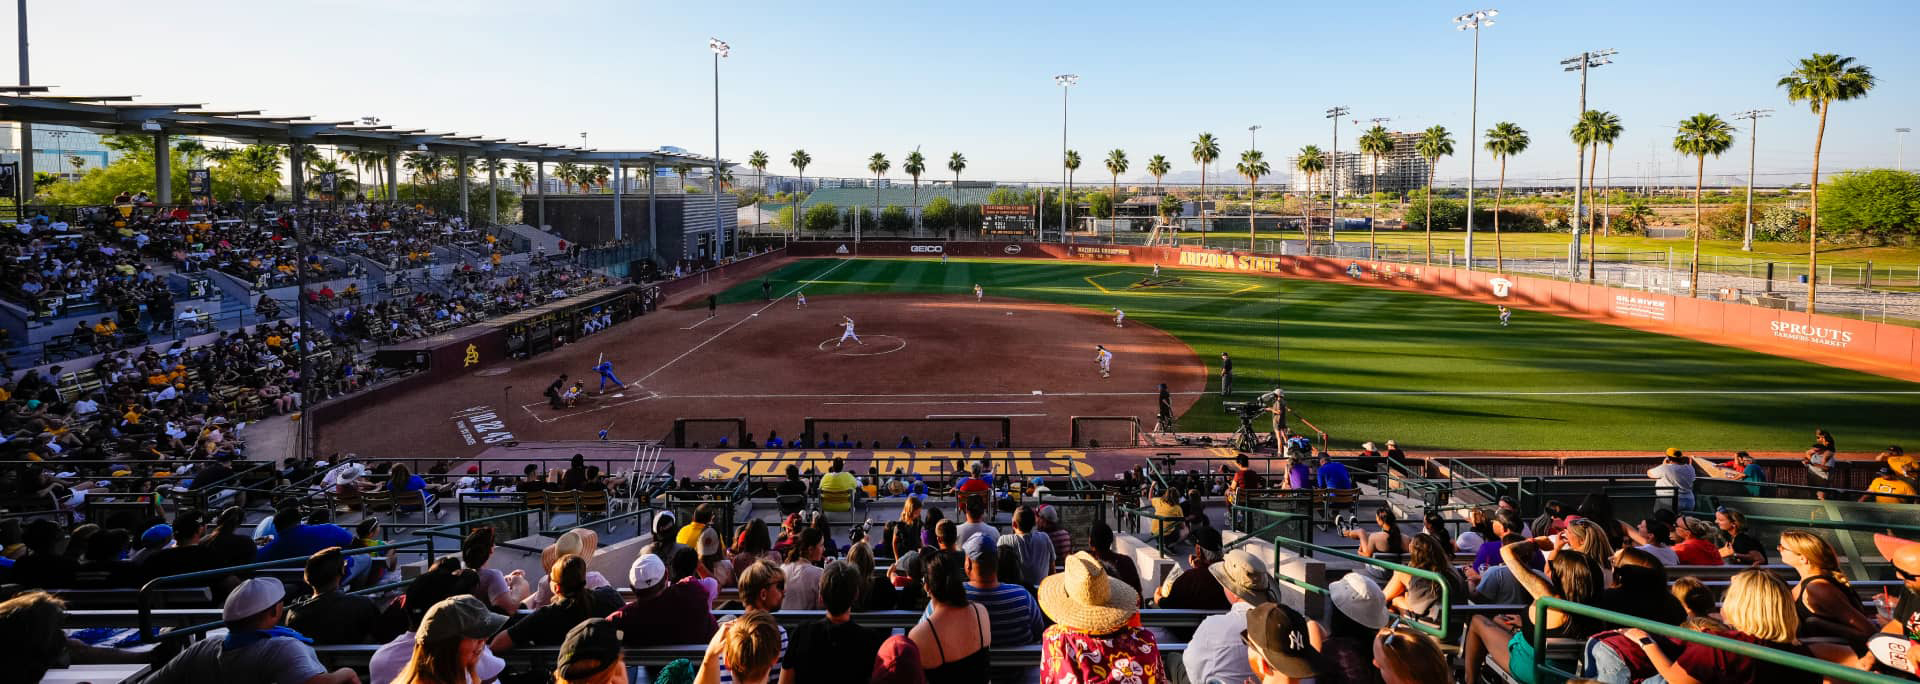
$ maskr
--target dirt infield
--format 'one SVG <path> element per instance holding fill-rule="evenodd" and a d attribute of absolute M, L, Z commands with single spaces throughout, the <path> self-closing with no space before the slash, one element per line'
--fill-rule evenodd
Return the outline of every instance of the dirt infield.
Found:
<path fill-rule="evenodd" d="M 1173 393 L 1176 416 L 1201 399 L 1207 378 L 1205 366 L 1185 343 L 1157 329 L 1131 322 L 1117 330 L 1108 314 L 1078 308 L 1016 299 L 904 296 L 813 297 L 803 310 L 792 299 L 725 305 L 710 319 L 705 308 L 665 309 L 528 361 L 500 363 L 357 410 L 327 425 L 319 436 L 321 453 L 345 451 L 372 458 L 430 455 L 459 459 L 509 441 L 591 440 L 605 427 L 613 439 L 656 439 L 668 434 L 676 417 L 745 417 L 748 430 L 763 441 L 770 429 L 790 438 L 801 431 L 804 418 L 921 418 L 937 416 L 1010 416 L 1015 445 L 1063 445 L 1070 442 L 1070 416 L 1138 416 L 1142 430 L 1153 426 L 1157 386 L 1165 382 Z M 572 409 L 551 409 L 541 393 L 561 372 L 586 383 L 589 395 Z M 592 368 L 602 353 L 629 388 L 593 395 L 599 382 Z M 864 345 L 835 346 L 843 315 L 854 318 Z M 1101 378 L 1093 361 L 1097 343 L 1114 353 L 1112 378 Z M 854 435 L 854 439 L 898 442 L 900 434 Z M 951 435 L 912 435 L 944 446 Z"/>

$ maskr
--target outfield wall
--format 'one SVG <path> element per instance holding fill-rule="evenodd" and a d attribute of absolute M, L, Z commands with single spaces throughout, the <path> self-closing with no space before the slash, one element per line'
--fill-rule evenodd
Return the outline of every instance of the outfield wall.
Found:
<path fill-rule="evenodd" d="M 1209 249 L 1039 243 L 896 241 L 854 243 L 825 241 L 790 243 L 786 254 L 796 257 L 927 257 L 943 254 L 959 257 L 1045 258 L 1111 262 L 1273 275 L 1389 288 L 1506 305 L 1524 309 L 1594 318 L 1606 322 L 1731 345 L 1829 365 L 1838 365 L 1920 381 L 1920 329 L 1868 321 L 1555 280 L 1518 274 L 1500 274 L 1435 266 L 1341 258 L 1257 254 Z"/>

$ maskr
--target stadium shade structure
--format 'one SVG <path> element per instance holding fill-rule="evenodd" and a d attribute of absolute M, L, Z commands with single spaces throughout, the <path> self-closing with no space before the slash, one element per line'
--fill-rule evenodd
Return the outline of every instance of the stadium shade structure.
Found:
<path fill-rule="evenodd" d="M 534 161 L 539 165 L 541 181 L 537 195 L 539 217 L 544 224 L 544 164 L 550 162 L 610 164 L 618 175 L 624 166 L 655 167 L 683 162 L 717 166 L 726 162 L 712 157 L 659 150 L 606 150 L 419 129 L 406 129 L 382 123 L 375 117 L 338 121 L 320 121 L 309 115 L 268 115 L 259 110 L 210 110 L 203 104 L 173 104 L 138 102 L 130 95 L 83 96 L 51 94 L 52 86 L 0 86 L 0 121 L 60 124 L 106 134 L 218 137 L 259 142 L 388 150 L 389 177 L 397 177 L 398 152 L 415 151 L 458 157 L 460 178 L 464 180 L 466 158 L 470 155 L 490 159 L 502 158 Z M 156 173 L 157 196 L 172 198 L 170 173 Z M 171 165 L 168 145 L 156 145 L 156 170 Z M 296 184 L 301 180 L 303 168 L 297 163 L 289 165 Z M 467 213 L 466 184 L 462 184 L 462 213 Z M 397 199 L 398 183 L 389 185 L 389 199 Z M 620 186 L 614 187 L 617 226 Z M 31 154 L 30 140 L 23 140 L 23 154 Z M 489 199 L 496 209 L 489 215 L 497 220 L 497 204 Z"/>

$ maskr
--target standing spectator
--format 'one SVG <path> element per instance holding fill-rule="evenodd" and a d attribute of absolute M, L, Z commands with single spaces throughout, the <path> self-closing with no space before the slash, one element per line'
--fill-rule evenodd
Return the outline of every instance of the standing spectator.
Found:
<path fill-rule="evenodd" d="M 473 596 L 462 595 L 443 600 L 428 609 L 418 631 L 411 660 L 392 680 L 399 684 L 467 684 L 480 681 L 477 674 L 487 642 L 508 619 L 490 611 L 486 605 Z"/>
<path fill-rule="evenodd" d="M 1018 557 L 1023 577 L 1030 578 L 1037 584 L 1037 580 L 1051 574 L 1056 560 L 1056 553 L 1050 535 L 1036 531 L 1037 516 L 1031 508 L 1023 506 L 1015 510 L 1012 519 L 1014 532 L 1000 537 L 997 544 L 1005 552 L 1013 553 Z"/>
<path fill-rule="evenodd" d="M 593 617 L 607 615 L 621 609 L 618 593 L 610 587 L 591 591 L 587 586 L 587 569 L 585 561 L 576 556 L 565 555 L 549 569 L 549 579 L 556 599 L 515 623 L 492 638 L 490 648 L 497 653 L 521 646 L 548 646 L 561 644 L 575 626 Z"/>
<path fill-rule="evenodd" d="M 1263 560 L 1239 548 L 1227 553 L 1222 561 L 1208 567 L 1208 574 L 1214 576 L 1230 605 L 1224 614 L 1209 616 L 1198 625 L 1190 639 L 1182 660 L 1189 682 L 1241 682 L 1254 676 L 1241 638 L 1245 631 L 1246 616 L 1253 608 L 1273 601 L 1272 582 Z"/>
<path fill-rule="evenodd" d="M 1227 610 L 1231 605 L 1211 567 L 1222 559 L 1222 534 L 1210 526 L 1196 527 L 1192 536 L 1194 547 L 1188 557 L 1190 569 L 1173 572 L 1156 592 L 1155 598 L 1160 609 Z"/>
<path fill-rule="evenodd" d="M 1745 486 L 1749 497 L 1761 497 L 1763 488 L 1758 484 L 1766 481 L 1764 470 L 1747 451 L 1737 451 L 1734 460 L 1721 466 L 1722 477 L 1726 479 L 1752 483 Z"/>
<path fill-rule="evenodd" d="M 710 637 L 717 628 L 710 601 L 704 589 L 695 584 L 667 582 L 665 563 L 655 555 L 645 554 L 631 567 L 630 578 L 634 599 L 608 616 L 623 631 L 628 646 L 647 646 L 667 644 L 697 643 Z M 742 576 L 742 601 L 754 606 L 757 596 L 748 593 L 747 577 Z"/>
<path fill-rule="evenodd" d="M 1041 584 L 1040 601 L 1044 613 L 1056 623 L 1044 632 L 1041 662 L 1041 682 L 1045 684 L 1121 682 L 1160 682 L 1166 678 L 1156 638 L 1146 629 L 1129 625 L 1138 612 L 1139 596 L 1128 584 L 1107 575 L 1099 559 L 1081 552 L 1065 559 L 1065 571 L 1049 577 Z"/>
<path fill-rule="evenodd" d="M 1291 608 L 1279 603 L 1269 603 L 1253 609 L 1246 616 L 1246 637 L 1248 658 L 1263 684 L 1294 684 L 1298 682 L 1316 681 L 1314 676 L 1324 669 L 1323 661 L 1313 644 L 1322 640 L 1313 638 L 1319 627 Z"/>
<path fill-rule="evenodd" d="M 1892 467 L 1884 464 L 1878 468 L 1875 477 L 1867 488 L 1870 494 L 1861 497 L 1859 501 L 1894 504 L 1915 502 L 1916 490 L 1913 484 L 1900 477 Z"/>
<path fill-rule="evenodd" d="M 1656 495 L 1664 501 L 1672 496 L 1678 505 L 1678 512 L 1682 513 L 1693 510 L 1695 503 L 1693 487 L 1696 476 L 1696 471 L 1690 459 L 1678 448 L 1668 448 L 1661 463 L 1649 469 L 1646 474 L 1656 482 Z"/>
<path fill-rule="evenodd" d="M 937 551 L 926 563 L 925 591 L 931 599 L 927 615 L 907 633 L 919 649 L 928 684 L 976 684 L 989 678 L 989 649 L 991 645 L 990 617 L 985 607 L 972 604 L 968 599 L 963 580 L 963 563 L 958 554 Z"/>
<path fill-rule="evenodd" d="M 962 496 L 962 507 L 966 522 L 958 525 L 956 531 L 956 540 L 962 540 L 970 538 L 976 534 L 985 535 L 989 541 L 997 542 L 1000 534 L 997 528 L 988 522 L 982 522 L 988 513 L 988 493 Z M 969 482 L 984 483 L 980 478 L 972 478 Z"/>
<path fill-rule="evenodd" d="M 864 627 L 853 622 L 851 612 L 867 580 L 855 564 L 842 560 L 828 564 L 820 578 L 819 592 L 825 606 L 826 615 L 823 619 L 798 627 L 791 635 L 791 647 L 786 649 L 782 662 L 783 680 L 790 679 L 789 684 L 804 684 L 863 681 L 870 672 L 881 645 L 888 635 L 886 631 Z"/>
<path fill-rule="evenodd" d="M 695 680 L 699 684 L 712 684 L 719 682 L 745 684 L 759 684 L 778 681 L 781 655 L 787 650 L 787 634 L 766 611 L 750 610 L 738 619 L 730 622 L 710 639 Z"/>
<path fill-rule="evenodd" d="M 1828 479 L 1833 463 L 1837 456 L 1837 447 L 1831 434 L 1823 429 L 1816 429 L 1814 442 L 1806 452 L 1802 461 L 1809 471 L 1823 481 Z"/>
<path fill-rule="evenodd" d="M 380 609 L 371 598 L 346 594 L 341 586 L 346 574 L 346 561 L 340 548 L 332 547 L 309 556 L 303 578 L 312 591 L 312 595 L 288 607 L 287 625 L 319 644 L 342 644 L 377 643 L 375 631 L 380 619 Z"/>
<path fill-rule="evenodd" d="M 1782 531 L 1778 548 L 1782 562 L 1795 570 L 1799 579 L 1793 590 L 1794 607 L 1800 623 L 1797 635 L 1803 638 L 1834 638 L 1843 640 L 1857 651 L 1864 649 L 1868 637 L 1878 628 L 1845 575 L 1839 568 L 1835 550 L 1826 540 L 1813 532 L 1802 528 Z"/>
<path fill-rule="evenodd" d="M 791 610 L 818 610 L 823 607 L 819 589 L 822 570 L 817 564 L 824 559 L 824 537 L 818 529 L 810 527 L 801 531 L 797 542 L 790 547 L 786 556 L 786 563 L 780 567 L 786 579 L 784 598 L 779 608 Z"/>
<path fill-rule="evenodd" d="M 276 684 L 359 684 L 359 677 L 350 667 L 329 672 L 324 669 L 303 636 L 279 624 L 285 613 L 285 589 L 279 580 L 271 578 L 254 578 L 243 583 L 226 597 L 222 610 L 222 619 L 230 633 L 223 639 L 203 639 L 186 648 L 144 681 L 154 684 L 185 684 L 191 682 L 272 682 Z"/>

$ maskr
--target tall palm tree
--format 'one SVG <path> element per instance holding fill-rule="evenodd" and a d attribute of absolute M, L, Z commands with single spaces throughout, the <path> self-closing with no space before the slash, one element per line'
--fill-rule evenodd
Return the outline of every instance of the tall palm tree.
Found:
<path fill-rule="evenodd" d="M 1584 110 L 1577 118 L 1576 123 L 1569 129 L 1569 137 L 1581 151 L 1582 156 L 1586 156 L 1586 149 L 1591 148 L 1597 157 L 1598 143 L 1604 113 L 1597 110 Z M 1585 217 L 1575 216 L 1571 220 L 1576 237 L 1583 230 L 1582 223 L 1586 222 L 1585 230 L 1591 243 L 1591 220 Z M 1591 189 L 1591 174 L 1588 169 L 1576 168 L 1576 173 L 1585 179 L 1585 184 Z M 1588 193 L 1587 204 L 1591 208 L 1591 195 Z M 1593 214 L 1590 209 L 1589 217 Z"/>
<path fill-rule="evenodd" d="M 595 165 L 590 168 L 591 181 L 601 190 L 605 190 L 610 187 L 611 169 L 607 166 Z M 725 170 L 716 176 L 716 183 L 731 180 L 725 176 Z M 716 188 L 714 192 L 720 192 Z"/>
<path fill-rule="evenodd" d="M 1377 195 L 1377 190 L 1380 159 L 1390 154 L 1395 146 L 1395 138 L 1382 126 L 1376 124 L 1359 138 L 1359 145 L 1362 151 L 1371 158 L 1373 167 L 1371 195 Z M 1377 235 L 1377 212 L 1379 201 L 1371 201 L 1369 241 L 1369 259 L 1374 257 Z"/>
<path fill-rule="evenodd" d="M 225 163 L 235 158 L 238 152 L 235 148 L 225 147 L 208 149 L 203 155 L 210 161 L 217 163 Z"/>
<path fill-rule="evenodd" d="M 756 185 L 760 196 L 756 203 L 756 218 L 755 233 L 759 233 L 759 227 L 763 225 L 761 214 L 765 199 L 764 172 L 769 163 L 769 158 L 766 152 L 762 150 L 754 150 L 749 156 L 748 165 L 756 171 Z"/>
<path fill-rule="evenodd" d="M 921 227 L 920 212 L 917 196 L 918 185 L 921 175 L 926 171 L 925 158 L 917 148 L 906 156 L 902 168 L 913 178 L 914 230 L 917 235 Z"/>
<path fill-rule="evenodd" d="M 355 156 L 358 162 L 373 170 L 375 187 L 384 185 L 385 167 L 387 156 L 386 152 L 370 149 L 358 150 Z"/>
<path fill-rule="evenodd" d="M 1511 122 L 1499 122 L 1486 131 L 1487 142 L 1483 145 L 1500 164 L 1499 178 L 1493 219 L 1496 253 L 1496 272 L 1504 272 L 1502 244 L 1500 229 L 1500 215 L 1504 192 L 1504 179 L 1508 157 L 1525 152 L 1530 143 L 1530 136 L 1524 129 Z"/>
<path fill-rule="evenodd" d="M 876 181 L 874 185 L 874 205 L 877 211 L 880 203 L 880 179 L 891 167 L 891 163 L 882 152 L 877 152 L 870 156 L 867 169 L 876 175 Z"/>
<path fill-rule="evenodd" d="M 960 202 L 961 196 L 959 190 L 960 176 L 967 166 L 967 160 L 960 152 L 956 151 L 951 153 L 947 163 L 947 168 L 954 173 L 954 201 L 957 206 Z"/>
<path fill-rule="evenodd" d="M 182 154 L 187 167 L 193 168 L 197 159 L 205 154 L 208 148 L 198 139 L 186 138 L 174 144 L 174 150 Z"/>
<path fill-rule="evenodd" d="M 1611 112 L 1603 112 L 1598 132 L 1598 141 L 1607 145 L 1607 155 L 1608 159 L 1605 185 L 1602 190 L 1600 196 L 1608 205 L 1599 213 L 1604 217 L 1610 208 L 1611 165 L 1610 163 L 1611 153 L 1616 142 L 1623 133 L 1624 129 L 1618 116 Z M 1601 226 L 1610 234 L 1610 221 L 1604 221 Z M 1596 163 L 1599 156 L 1596 149 Z M 1590 238 L 1596 237 L 1590 234 Z"/>
<path fill-rule="evenodd" d="M 793 209 L 793 224 L 790 228 L 795 235 L 799 234 L 798 228 L 802 215 L 801 208 L 804 202 L 804 170 L 812 163 L 813 159 L 804 149 L 796 149 L 790 156 L 789 163 L 797 170 L 797 180 L 794 194 L 795 202 Z"/>
<path fill-rule="evenodd" d="M 1599 147 L 1602 143 L 1608 146 L 1609 151 L 1623 131 L 1619 116 L 1610 112 L 1601 111 L 1595 113 L 1593 124 L 1593 141 L 1587 176 L 1588 199 L 1586 203 L 1590 210 L 1587 222 L 1587 233 L 1589 245 L 1588 274 L 1590 282 L 1595 278 L 1599 237 L 1598 227 L 1604 212 L 1598 210 L 1600 195 L 1594 187 L 1592 181 L 1596 176 L 1600 158 Z"/>
<path fill-rule="evenodd" d="M 1191 157 L 1200 167 L 1200 195 L 1202 222 L 1203 229 L 1210 227 L 1206 219 L 1206 167 L 1220 155 L 1220 147 L 1217 139 L 1210 132 L 1202 132 L 1194 141 L 1191 152 Z"/>
<path fill-rule="evenodd" d="M 1718 157 L 1733 145 L 1733 128 L 1716 114 L 1699 113 L 1681 121 L 1672 144 L 1675 151 L 1697 158 L 1696 187 L 1694 201 L 1695 223 L 1693 229 L 1692 262 L 1690 266 L 1689 297 L 1697 296 L 1699 248 L 1703 229 L 1701 209 L 1701 199 L 1705 158 L 1709 155 Z"/>
<path fill-rule="evenodd" d="M 523 162 L 515 162 L 509 173 L 509 177 L 519 186 L 523 195 L 527 193 L 529 187 L 536 181 L 536 175 L 532 166 Z"/>
<path fill-rule="evenodd" d="M 1431 210 L 1432 202 L 1433 182 L 1438 158 L 1454 154 L 1454 141 L 1445 126 L 1435 125 L 1425 130 L 1415 145 L 1417 153 L 1428 162 L 1429 169 L 1426 189 L 1425 264 L 1431 266 L 1432 260 L 1431 223 L 1432 215 Z"/>
<path fill-rule="evenodd" d="M 1161 185 L 1162 179 L 1171 169 L 1170 164 L 1164 155 L 1156 154 L 1151 156 L 1146 166 L 1147 172 L 1155 178 L 1155 195 L 1161 195 Z"/>
<path fill-rule="evenodd" d="M 1063 232 L 1070 229 L 1073 210 L 1074 210 L 1072 188 L 1073 175 L 1081 165 L 1081 157 L 1076 150 L 1068 150 L 1062 163 L 1068 172 L 1068 182 L 1063 199 L 1068 212 L 1067 226 L 1063 226 Z"/>
<path fill-rule="evenodd" d="M 1116 148 L 1110 151 L 1104 163 L 1112 178 L 1112 189 L 1110 197 L 1109 220 L 1109 232 L 1117 235 L 1117 215 L 1120 199 L 1117 187 L 1117 178 L 1119 174 L 1124 173 L 1129 169 L 1130 163 L 1124 150 Z"/>
<path fill-rule="evenodd" d="M 1249 251 L 1254 250 L 1256 233 L 1255 218 L 1254 188 L 1260 178 L 1270 172 L 1269 164 L 1263 160 L 1263 154 L 1259 151 L 1250 149 L 1242 153 L 1237 169 L 1242 176 L 1247 178 L 1249 182 Z"/>
<path fill-rule="evenodd" d="M 1863 98 L 1876 82 L 1868 66 L 1856 64 L 1854 58 L 1830 54 L 1816 53 L 1799 61 L 1797 68 L 1779 80 L 1777 86 L 1786 89 L 1789 102 L 1807 102 L 1819 119 L 1816 131 L 1811 184 L 1811 205 L 1809 213 L 1809 264 L 1807 306 L 1808 313 L 1814 313 L 1817 266 L 1818 204 L 1820 158 L 1826 124 L 1831 102 Z"/>
<path fill-rule="evenodd" d="M 1326 168 L 1326 158 L 1322 150 L 1315 145 L 1306 145 L 1297 153 L 1294 169 L 1306 176 L 1306 191 L 1302 193 L 1303 213 L 1303 233 L 1309 254 L 1313 244 L 1313 235 L 1311 230 L 1314 178 Z"/>
<path fill-rule="evenodd" d="M 680 190 L 683 194 L 687 192 L 687 178 L 692 169 L 691 165 L 685 162 L 672 165 L 672 170 L 677 176 L 679 180 Z"/>

